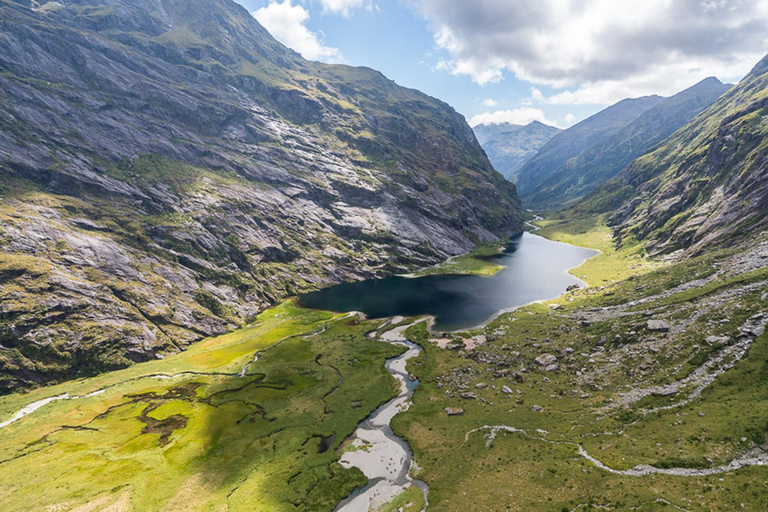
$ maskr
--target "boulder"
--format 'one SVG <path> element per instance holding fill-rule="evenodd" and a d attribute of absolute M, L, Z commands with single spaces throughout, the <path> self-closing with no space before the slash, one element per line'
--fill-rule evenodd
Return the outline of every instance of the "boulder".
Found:
<path fill-rule="evenodd" d="M 670 324 L 663 320 L 649 320 L 646 325 L 648 330 L 656 332 L 669 332 L 671 328 Z"/>
<path fill-rule="evenodd" d="M 450 407 L 448 407 L 444 409 L 447 415 L 450 416 L 460 416 L 464 414 L 464 410 L 460 408 Z"/>
<path fill-rule="evenodd" d="M 679 391 L 678 387 L 674 385 L 670 385 L 663 388 L 657 390 L 653 392 L 653 395 L 657 397 L 666 397 L 674 395 L 678 393 Z"/>
<path fill-rule="evenodd" d="M 546 353 L 537 356 L 533 361 L 540 366 L 544 366 L 545 367 L 554 364 L 557 360 L 556 356 Z"/>
<path fill-rule="evenodd" d="M 705 341 L 709 346 L 718 347 L 727 344 L 730 338 L 723 336 L 710 336 L 705 339 Z"/>

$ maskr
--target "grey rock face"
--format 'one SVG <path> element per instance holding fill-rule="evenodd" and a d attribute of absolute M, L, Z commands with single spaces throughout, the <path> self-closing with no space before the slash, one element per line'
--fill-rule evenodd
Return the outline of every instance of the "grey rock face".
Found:
<path fill-rule="evenodd" d="M 647 323 L 647 329 L 651 331 L 663 332 L 667 332 L 672 328 L 668 322 L 661 320 L 649 320 Z"/>
<path fill-rule="evenodd" d="M 523 231 L 521 208 L 513 185 L 493 170 L 465 120 L 450 107 L 417 91 L 401 88 L 373 70 L 308 62 L 275 41 L 242 7 L 229 0 L 88 0 L 72 0 L 35 9 L 18 3 L 0 2 L 0 206 L 0 345 L 10 349 L 0 357 L 0 392 L 93 373 L 179 352 L 192 342 L 239 326 L 282 298 L 332 284 L 407 271 L 471 249 L 477 242 L 502 239 Z"/>
<path fill-rule="evenodd" d="M 535 363 L 540 366 L 546 367 L 553 364 L 557 361 L 557 357 L 553 355 L 544 353 L 538 356 L 534 360 Z"/>

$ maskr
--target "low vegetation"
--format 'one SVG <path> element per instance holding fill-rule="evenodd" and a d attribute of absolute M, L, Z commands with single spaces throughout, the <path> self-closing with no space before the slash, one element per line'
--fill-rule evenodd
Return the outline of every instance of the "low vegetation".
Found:
<path fill-rule="evenodd" d="M 488 260 L 489 257 L 496 256 L 503 250 L 503 246 L 498 244 L 484 244 L 467 254 L 451 258 L 444 262 L 434 266 L 421 269 L 413 274 L 419 277 L 427 275 L 444 274 L 451 274 L 491 276 L 503 268 L 503 267 Z"/>
<path fill-rule="evenodd" d="M 358 471 L 339 466 L 337 449 L 363 418 L 396 393 L 397 387 L 384 367 L 384 360 L 398 354 L 399 348 L 367 339 L 364 333 L 375 325 L 350 317 L 299 309 L 289 302 L 261 314 L 253 326 L 201 342 L 182 354 L 119 371 L 0 399 L 0 421 L 5 421 L 32 402 L 68 393 L 69 400 L 57 400 L 2 428 L 0 443 L 0 510 L 78 510 L 87 504 L 91 509 L 138 510 L 211 510 L 225 506 L 230 510 L 328 510 L 367 479 Z"/>
<path fill-rule="evenodd" d="M 418 477 L 429 484 L 431 510 L 576 510 L 590 508 L 660 510 L 676 507 L 682 510 L 762 510 L 768 507 L 765 467 L 749 466 L 708 475 L 685 472 L 726 466 L 767 445 L 768 401 L 759 390 L 768 385 L 763 369 L 768 352 L 768 335 L 762 334 L 762 312 L 768 309 L 768 276 L 764 270 L 750 270 L 751 265 L 761 266 L 760 240 L 736 258 L 730 249 L 675 264 L 648 261 L 637 246 L 615 250 L 601 219 L 545 219 L 538 233 L 557 240 L 600 248 L 604 253 L 573 272 L 593 285 L 546 304 L 536 304 L 499 317 L 481 331 L 451 335 L 458 343 L 470 335 L 485 334 L 489 342 L 473 349 L 441 350 L 421 324 L 406 333 L 424 347 L 424 357 L 408 367 L 422 382 L 414 396 L 414 406 L 393 419 L 393 430 L 409 442 L 420 469 Z M 554 356 L 556 364 L 547 370 L 535 360 L 544 353 Z M 670 330 L 650 331 L 648 320 L 666 321 Z M 650 466 L 644 476 L 618 473 L 641 465 Z M 579 453 L 579 447 L 611 470 L 599 467 Z M 464 410 L 461 416 L 447 416 L 446 407 Z M 656 473 L 670 467 L 673 474 Z"/>
<path fill-rule="evenodd" d="M 768 307 L 768 273 L 764 265 L 768 241 L 757 238 L 748 248 L 723 250 L 676 263 L 648 259 L 638 245 L 615 248 L 602 218 L 566 217 L 540 220 L 540 234 L 559 241 L 598 248 L 603 252 L 572 272 L 591 285 L 544 304 L 534 304 L 503 315 L 481 329 L 448 335 L 452 349 L 439 349 L 424 322 L 411 326 L 404 334 L 425 349 L 407 368 L 420 381 L 410 409 L 395 416 L 391 428 L 411 445 L 416 465 L 412 475 L 430 485 L 429 503 L 432 510 L 576 510 L 589 508 L 659 510 L 765 509 L 768 505 L 765 468 L 744 461 L 767 445 L 768 402 L 763 391 L 768 384 L 764 369 L 768 346 L 763 313 Z M 61 398 L 2 428 L 0 447 L 0 507 L 4 510 L 68 510 L 83 506 L 122 509 L 204 510 L 224 505 L 233 510 L 332 510 L 340 500 L 367 481 L 359 471 L 343 468 L 338 462 L 347 438 L 365 417 L 396 393 L 396 384 L 383 365 L 401 349 L 366 337 L 379 323 L 319 311 L 299 309 L 289 302 L 261 314 L 253 325 L 194 345 L 186 352 L 119 371 L 0 398 L 0 423 L 30 404 L 53 396 Z M 384 510 L 422 510 L 422 493 L 413 487 L 390 503 Z M 28 261 L 5 261 L 3 271 L 35 274 L 47 271 Z M 492 252 L 487 248 L 442 267 L 468 269 Z M 484 334 L 486 343 L 462 349 L 464 340 Z M 449 417 L 445 408 L 463 412 Z"/>

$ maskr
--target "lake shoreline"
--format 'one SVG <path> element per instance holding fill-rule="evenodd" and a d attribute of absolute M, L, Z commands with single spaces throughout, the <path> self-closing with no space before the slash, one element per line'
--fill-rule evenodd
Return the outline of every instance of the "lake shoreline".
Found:
<path fill-rule="evenodd" d="M 441 274 L 405 278 L 394 276 L 337 285 L 299 296 L 295 300 L 300 307 L 341 312 L 360 311 L 370 319 L 385 319 L 393 316 L 414 317 L 431 316 L 435 318 L 435 330 L 442 332 L 451 332 L 471 330 L 483 327 L 501 314 L 534 303 L 558 299 L 571 286 L 588 287 L 588 283 L 572 272 L 591 258 L 601 255 L 601 251 L 550 240 L 532 233 L 525 233 L 509 245 L 502 254 L 482 258 L 491 265 L 500 266 L 500 270 L 489 276 Z"/>

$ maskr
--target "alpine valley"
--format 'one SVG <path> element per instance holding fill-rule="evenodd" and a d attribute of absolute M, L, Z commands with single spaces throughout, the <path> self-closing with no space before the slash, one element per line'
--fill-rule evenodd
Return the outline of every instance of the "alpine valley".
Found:
<path fill-rule="evenodd" d="M 471 126 L 447 103 L 398 85 L 373 69 L 311 62 L 276 41 L 244 7 L 230 0 L 0 0 L 0 511 L 393 511 L 768 510 L 768 56 L 734 86 L 711 77 L 675 95 L 626 99 L 563 131 L 541 123 Z M 445 326 L 468 318 L 478 325 L 451 331 Z"/>

